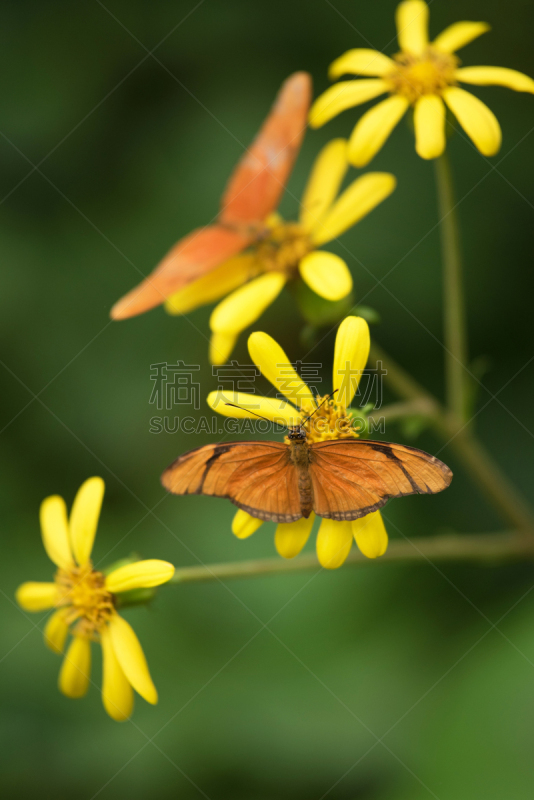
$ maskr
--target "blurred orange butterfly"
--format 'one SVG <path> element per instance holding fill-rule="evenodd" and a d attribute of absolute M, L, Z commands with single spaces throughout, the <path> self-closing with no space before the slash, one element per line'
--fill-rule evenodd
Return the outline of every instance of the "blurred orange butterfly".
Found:
<path fill-rule="evenodd" d="M 300 426 L 289 430 L 289 444 L 271 441 L 245 441 L 207 445 L 193 450 L 179 457 L 162 475 L 162 485 L 176 495 L 203 494 L 227 499 L 256 518 L 282 523 L 294 522 L 302 517 L 308 518 L 313 510 L 319 516 L 335 520 L 355 520 L 381 508 L 389 499 L 414 494 L 434 494 L 449 487 L 453 473 L 443 462 L 421 450 L 398 444 L 356 439 L 342 439 L 309 443 L 304 428 Z"/>
<path fill-rule="evenodd" d="M 298 72 L 289 77 L 282 86 L 271 111 L 251 146 L 241 158 L 230 179 L 221 200 L 221 209 L 216 223 L 195 230 L 177 243 L 152 273 L 140 284 L 115 304 L 111 312 L 112 319 L 123 319 L 142 313 L 160 304 L 167 298 L 191 282 L 208 273 L 228 259 L 236 255 L 265 234 L 265 218 L 276 208 L 300 148 L 306 127 L 307 116 L 311 98 L 311 79 L 308 73 Z"/>

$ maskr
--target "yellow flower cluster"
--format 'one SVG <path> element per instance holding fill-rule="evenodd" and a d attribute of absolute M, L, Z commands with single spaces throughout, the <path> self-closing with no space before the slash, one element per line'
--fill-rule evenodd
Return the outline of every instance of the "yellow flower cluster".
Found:
<path fill-rule="evenodd" d="M 106 574 L 95 569 L 90 559 L 104 492 L 104 482 L 97 476 L 86 481 L 78 491 L 69 518 L 64 500 L 58 496 L 51 496 L 42 502 L 40 517 L 43 543 L 48 556 L 58 569 L 53 582 L 26 582 L 17 589 L 16 598 L 22 609 L 33 612 L 55 609 L 47 621 L 44 635 L 46 644 L 56 653 L 63 654 L 69 631 L 72 639 L 65 653 L 59 677 L 59 688 L 68 697 L 79 698 L 85 695 L 89 687 L 91 667 L 91 642 L 100 642 L 103 655 L 102 701 L 107 712 L 114 719 L 119 721 L 129 718 L 133 708 L 133 689 L 149 703 L 156 704 L 158 697 L 141 646 L 131 626 L 116 610 L 122 592 L 158 586 L 170 580 L 175 570 L 172 564 L 159 560 L 144 560 L 121 566 Z"/>
<path fill-rule="evenodd" d="M 389 97 L 365 113 L 354 128 L 349 142 L 348 155 L 351 163 L 358 168 L 367 165 L 381 148 L 396 125 L 411 106 L 413 110 L 417 153 L 424 159 L 435 159 L 445 150 L 446 106 L 450 109 L 466 133 L 484 156 L 494 156 L 501 146 L 501 129 L 495 116 L 484 103 L 457 84 L 464 83 L 475 85 L 499 85 L 521 92 L 534 93 L 534 80 L 515 70 L 492 66 L 461 67 L 456 52 L 490 28 L 485 22 L 457 22 L 448 27 L 431 43 L 428 36 L 428 4 L 422 0 L 405 0 L 397 8 L 396 16 L 397 36 L 400 52 L 391 58 L 378 51 L 367 49 L 351 49 L 330 64 L 329 76 L 334 80 L 346 74 L 366 76 L 362 79 L 342 81 L 324 92 L 315 102 L 310 112 L 310 126 L 318 128 L 341 112 L 387 93 Z"/>
<path fill-rule="evenodd" d="M 362 174 L 342 189 L 350 165 L 362 168 L 374 158 L 404 114 L 413 108 L 416 152 L 424 159 L 437 159 L 446 147 L 446 109 L 454 115 L 469 138 L 485 157 L 497 154 L 502 140 L 498 121 L 485 104 L 458 84 L 499 85 L 521 92 L 534 93 L 534 80 L 508 67 L 462 67 L 456 52 L 490 28 L 483 22 L 457 22 L 430 42 L 428 32 L 428 4 L 422 0 L 404 0 L 397 8 L 396 21 L 399 52 L 391 57 L 370 49 L 351 49 L 332 62 L 329 73 L 333 81 L 350 74 L 359 77 L 338 82 L 316 99 L 309 113 L 309 125 L 316 129 L 349 108 L 388 94 L 360 118 L 348 141 L 339 137 L 327 143 L 315 160 L 302 198 L 298 220 L 285 221 L 278 213 L 259 213 L 256 227 L 229 223 L 220 214 L 218 224 L 205 229 L 232 240 L 223 254 L 193 249 L 194 233 L 187 241 L 195 255 L 183 275 L 174 273 L 165 293 L 130 313 L 141 313 L 164 299 L 169 314 L 186 314 L 201 306 L 218 301 L 210 317 L 210 359 L 215 365 L 227 362 L 241 333 L 256 322 L 289 282 L 302 281 L 324 301 L 336 302 L 349 296 L 354 285 L 349 268 L 341 257 L 323 249 L 372 211 L 394 191 L 397 179 L 387 171 Z M 171 580 L 176 568 L 164 560 L 145 560 L 123 564 L 106 572 L 95 568 L 91 558 L 104 491 L 104 482 L 97 476 L 86 481 L 77 493 L 70 515 L 61 496 L 49 497 L 42 503 L 40 517 L 44 548 L 57 570 L 52 582 L 23 582 L 15 596 L 24 611 L 51 611 L 45 627 L 45 643 L 63 657 L 58 688 L 69 698 L 83 697 L 90 685 L 92 643 L 100 644 L 103 658 L 102 703 L 113 720 L 126 720 L 133 711 L 134 690 L 150 704 L 157 703 L 157 693 L 141 646 L 130 624 L 117 612 L 126 593 L 158 586 Z M 332 395 L 317 397 L 291 366 L 289 358 L 277 342 L 265 332 L 253 332 L 248 338 L 249 357 L 282 398 L 235 392 L 211 392 L 206 401 L 218 413 L 240 419 L 262 417 L 305 433 L 309 444 L 359 436 L 351 406 L 369 357 L 370 335 L 366 320 L 350 315 L 339 324 L 333 356 Z M 324 568 L 335 569 L 344 563 L 354 542 L 370 560 L 385 554 L 389 539 L 379 510 L 353 521 L 320 520 L 316 541 L 317 560 Z M 298 555 L 310 537 L 316 515 L 277 525 L 274 539 L 277 552 L 286 559 Z M 251 536 L 264 522 L 240 508 L 233 518 L 232 531 L 240 540 Z M 114 307 L 116 318 L 128 317 L 128 296 Z M 308 112 L 310 76 L 300 72 L 296 85 L 309 87 L 303 115 Z M 360 514 L 381 504 L 355 506 Z M 296 519 L 285 514 L 269 518 Z M 393 494 L 382 494 L 383 503 Z M 291 151 L 291 140 L 283 145 Z"/>
<path fill-rule="evenodd" d="M 282 423 L 290 427 L 298 426 L 325 399 L 316 397 L 294 370 L 288 357 L 280 346 L 267 333 L 255 332 L 248 339 L 249 356 L 277 391 L 285 396 L 284 400 L 238 392 L 227 394 L 213 391 L 207 398 L 208 405 L 220 414 L 241 418 L 253 418 L 260 415 L 274 422 Z M 347 317 L 340 325 L 336 338 L 333 366 L 333 398 L 322 406 L 320 417 L 315 415 L 305 425 L 308 442 L 357 437 L 348 409 L 356 392 L 368 359 L 370 344 L 369 328 L 364 319 L 357 317 Z M 354 538 L 362 554 L 374 559 L 386 551 L 388 539 L 380 511 L 376 511 L 352 522 L 322 519 L 317 536 L 317 556 L 322 566 L 330 569 L 340 567 L 347 558 Z M 282 557 L 291 558 L 299 554 L 309 538 L 315 518 L 313 513 L 308 518 L 289 523 L 278 523 L 275 535 L 275 547 Z M 232 530 L 237 537 L 243 539 L 253 534 L 264 522 L 239 509 L 234 518 Z"/>
<path fill-rule="evenodd" d="M 326 144 L 315 161 L 301 203 L 299 222 L 286 222 L 277 214 L 272 214 L 266 222 L 267 235 L 248 251 L 225 262 L 207 275 L 189 284 L 166 301 L 165 308 L 170 314 L 183 314 L 223 297 L 212 313 L 210 320 L 211 335 L 210 358 L 213 364 L 224 364 L 231 354 L 240 333 L 255 322 L 280 293 L 287 282 L 299 276 L 316 294 L 331 302 L 342 299 L 352 291 L 352 277 L 345 262 L 341 257 L 318 248 L 336 238 L 360 220 L 392 193 L 396 184 L 394 176 L 388 173 L 369 173 L 356 179 L 338 196 L 340 187 L 348 169 L 347 142 L 340 138 Z"/>

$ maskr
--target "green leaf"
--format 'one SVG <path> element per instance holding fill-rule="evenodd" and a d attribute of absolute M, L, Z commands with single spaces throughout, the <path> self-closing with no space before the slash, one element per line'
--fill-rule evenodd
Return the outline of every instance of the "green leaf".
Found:
<path fill-rule="evenodd" d="M 354 302 L 352 294 L 338 301 L 329 301 L 321 297 L 311 290 L 303 281 L 299 279 L 290 284 L 292 292 L 293 292 L 301 314 L 307 323 L 315 328 L 333 325 L 340 321 L 352 311 Z"/>
<path fill-rule="evenodd" d="M 116 594 L 118 608 L 140 605 L 146 605 L 154 598 L 158 587 L 151 587 L 147 588 L 139 588 Z"/>
<path fill-rule="evenodd" d="M 354 308 L 351 313 L 356 316 L 362 317 L 369 325 L 373 325 L 380 324 L 381 320 L 380 314 L 376 310 L 371 307 L 363 305 L 359 305 Z"/>
<path fill-rule="evenodd" d="M 108 575 L 114 571 L 119 568 L 130 564 L 135 563 L 141 559 L 140 555 L 136 553 L 132 553 L 130 556 L 120 559 L 114 562 L 101 570 L 102 574 Z"/>
<path fill-rule="evenodd" d="M 430 424 L 430 419 L 426 416 L 420 416 L 416 415 L 414 416 L 406 417 L 399 421 L 401 426 L 401 430 L 404 436 L 409 439 L 416 439 Z"/>

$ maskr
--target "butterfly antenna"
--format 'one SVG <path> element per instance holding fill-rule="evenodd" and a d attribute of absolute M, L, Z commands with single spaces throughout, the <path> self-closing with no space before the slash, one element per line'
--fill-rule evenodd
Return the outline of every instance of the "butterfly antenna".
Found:
<path fill-rule="evenodd" d="M 257 417 L 268 422 L 272 422 L 272 421 L 247 409 L 245 409 L 235 404 L 229 403 L 225 403 L 225 405 L 237 408 L 245 411 L 248 413 L 252 414 Z"/>
<path fill-rule="evenodd" d="M 303 426 L 308 422 L 310 418 L 314 416 L 326 402 L 332 398 L 334 394 L 339 390 L 335 389 L 331 394 L 324 398 L 324 399 L 318 407 L 301 423 L 301 426 Z"/>

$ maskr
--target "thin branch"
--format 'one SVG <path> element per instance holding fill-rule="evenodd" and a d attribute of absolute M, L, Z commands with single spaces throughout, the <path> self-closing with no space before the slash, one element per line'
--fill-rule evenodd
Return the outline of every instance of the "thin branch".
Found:
<path fill-rule="evenodd" d="M 447 407 L 459 420 L 465 421 L 467 406 L 466 396 L 467 382 L 466 366 L 468 357 L 467 332 L 459 228 L 455 205 L 452 176 L 448 155 L 445 151 L 435 162 L 435 170 L 439 213 L 443 268 L 443 286 L 444 296 L 443 305 Z"/>
<path fill-rule="evenodd" d="M 425 417 L 432 416 L 435 410 L 432 404 L 427 402 L 426 398 L 422 397 L 416 400 L 404 402 L 392 403 L 375 410 L 368 418 L 370 424 L 376 426 L 382 419 L 389 422 L 410 417 L 414 417 L 421 416 Z"/>
<path fill-rule="evenodd" d="M 386 371 L 384 376 L 394 392 L 408 401 L 424 401 L 432 426 L 468 467 L 469 472 L 489 501 L 496 509 L 505 521 L 514 527 L 530 531 L 534 531 L 534 513 L 526 500 L 502 471 L 484 447 L 474 436 L 468 426 L 459 421 L 456 416 L 446 411 L 434 397 L 377 345 L 373 344 L 371 348 L 371 361 L 377 360 L 382 362 Z"/>
<path fill-rule="evenodd" d="M 468 561 L 482 564 L 486 563 L 496 565 L 509 561 L 534 560 L 534 529 L 531 537 L 525 537 L 523 532 L 485 533 L 477 534 L 449 534 L 430 537 L 417 537 L 412 541 L 400 540 L 392 540 L 385 554 L 378 559 L 369 559 L 354 549 L 345 562 L 346 566 L 368 566 L 389 563 L 423 563 L 439 561 Z M 180 568 L 175 573 L 169 584 L 230 579 L 322 569 L 317 560 L 315 554 L 308 554 L 289 560 L 280 558 L 251 560 L 246 561 Z"/>

